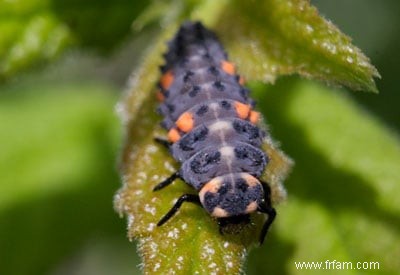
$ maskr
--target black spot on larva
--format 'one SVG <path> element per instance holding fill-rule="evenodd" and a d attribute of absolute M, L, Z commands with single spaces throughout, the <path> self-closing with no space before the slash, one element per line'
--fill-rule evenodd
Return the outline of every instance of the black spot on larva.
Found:
<path fill-rule="evenodd" d="M 200 126 L 202 127 L 198 127 L 195 131 L 194 129 L 193 133 L 194 139 L 193 137 L 194 142 L 202 141 L 206 139 L 207 136 L 209 131 L 207 127 L 205 126 Z"/>
<path fill-rule="evenodd" d="M 228 110 L 231 108 L 231 104 L 227 101 L 226 100 L 222 100 L 220 103 L 220 106 L 225 109 Z"/>
<path fill-rule="evenodd" d="M 228 193 L 230 184 L 229 182 L 223 182 L 221 186 L 218 190 L 218 194 L 222 195 L 226 195 L 224 194 Z"/>
<path fill-rule="evenodd" d="M 194 72 L 190 71 L 187 71 L 184 76 L 183 78 L 183 82 L 186 83 L 189 81 L 190 77 L 194 75 Z"/>
<path fill-rule="evenodd" d="M 172 104 L 168 104 L 166 105 L 168 109 L 172 114 L 175 110 L 175 106 Z"/>
<path fill-rule="evenodd" d="M 224 91 L 225 87 L 222 83 L 221 81 L 215 81 L 213 84 L 213 86 L 219 90 L 220 91 Z"/>
<path fill-rule="evenodd" d="M 266 156 L 259 150 L 254 147 L 250 145 L 240 145 L 235 147 L 234 151 L 236 158 L 244 160 L 248 163 L 249 166 L 254 166 L 256 167 L 261 165 L 265 165 L 267 162 Z"/>
<path fill-rule="evenodd" d="M 240 134 L 246 134 L 250 140 L 260 138 L 262 134 L 259 128 L 252 124 L 247 121 L 237 119 L 233 121 L 233 127 L 236 132 Z"/>
<path fill-rule="evenodd" d="M 192 146 L 193 146 L 193 142 L 192 141 L 188 136 L 189 135 L 185 135 L 185 137 L 180 139 L 179 142 L 179 148 L 184 151 L 190 151 L 194 149 Z"/>
<path fill-rule="evenodd" d="M 162 93 L 166 98 L 168 98 L 170 94 L 170 91 L 168 90 L 163 90 Z"/>
<path fill-rule="evenodd" d="M 205 153 L 197 155 L 191 162 L 190 165 L 190 169 L 196 174 L 204 174 L 208 172 L 214 164 L 218 163 L 220 161 L 221 157 L 221 152 L 217 151 L 213 153 Z"/>
<path fill-rule="evenodd" d="M 207 114 L 209 107 L 207 105 L 203 105 L 196 111 L 196 115 L 201 116 L 203 116 L 206 112 Z"/>
<path fill-rule="evenodd" d="M 217 207 L 220 201 L 219 196 L 219 195 L 214 193 L 208 192 L 207 191 L 204 197 L 205 204 L 204 205 L 205 207 L 208 212 L 212 212 L 213 211 L 215 207 Z"/>
<path fill-rule="evenodd" d="M 243 213 L 248 205 L 248 202 L 244 194 L 237 192 L 227 195 L 222 198 L 221 197 L 220 207 L 230 214 L 241 213 Z"/>
<path fill-rule="evenodd" d="M 255 201 L 259 204 L 261 204 L 263 199 L 263 194 L 264 192 L 260 184 L 257 184 L 257 185 L 250 187 L 249 188 L 247 192 L 247 196 L 249 201 Z"/>
<path fill-rule="evenodd" d="M 216 76 L 220 75 L 219 74 L 219 73 L 218 69 L 214 66 L 212 66 L 208 68 L 208 72 L 213 75 Z"/>
<path fill-rule="evenodd" d="M 241 147 L 236 147 L 234 150 L 235 156 L 239 159 L 244 159 L 248 158 L 248 151 L 246 147 L 245 147 L 239 146 Z"/>
<path fill-rule="evenodd" d="M 241 88 L 239 91 L 241 96 L 245 99 L 247 99 L 249 94 L 249 90 L 245 88 Z"/>
<path fill-rule="evenodd" d="M 193 86 L 192 90 L 189 92 L 189 96 L 191 97 L 195 97 L 198 93 L 200 91 L 200 87 L 198 86 Z"/>
<path fill-rule="evenodd" d="M 161 73 L 165 73 L 167 70 L 167 69 L 166 65 L 161 65 L 160 64 L 159 69 L 161 72 Z"/>
<path fill-rule="evenodd" d="M 207 164 L 214 163 L 218 163 L 216 162 L 220 161 L 221 157 L 221 153 L 218 151 L 207 155 L 205 158 Z"/>
<path fill-rule="evenodd" d="M 211 59 L 211 57 L 209 53 L 205 53 L 203 56 L 204 59 Z"/>
<path fill-rule="evenodd" d="M 236 189 L 240 190 L 242 192 L 246 192 L 249 186 L 246 181 L 242 178 L 237 178 L 235 182 Z"/>
<path fill-rule="evenodd" d="M 202 173 L 204 173 L 204 169 L 202 169 L 201 164 L 201 162 L 199 160 L 195 159 L 190 162 L 190 168 L 193 172 L 197 174 Z M 209 170 L 205 171 L 206 172 Z"/>
<path fill-rule="evenodd" d="M 207 127 L 203 125 L 198 127 L 192 131 L 182 137 L 179 141 L 179 147 L 184 151 L 189 151 L 194 150 L 194 146 L 200 141 L 201 141 L 205 140 L 207 136 L 209 131 Z"/>

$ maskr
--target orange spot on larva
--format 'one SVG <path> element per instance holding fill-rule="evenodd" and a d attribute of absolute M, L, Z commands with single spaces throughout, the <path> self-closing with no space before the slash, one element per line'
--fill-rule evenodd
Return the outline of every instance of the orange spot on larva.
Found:
<path fill-rule="evenodd" d="M 232 63 L 225 60 L 221 61 L 221 66 L 222 70 L 231 75 L 234 75 L 235 73 L 235 65 Z"/>
<path fill-rule="evenodd" d="M 194 122 L 192 113 L 188 112 L 185 112 L 179 117 L 175 124 L 176 124 L 179 129 L 184 132 L 188 132 L 192 130 L 194 125 Z"/>
<path fill-rule="evenodd" d="M 203 194 L 203 195 L 208 192 L 213 193 L 217 193 L 218 189 L 221 187 L 222 181 L 220 177 L 217 177 L 206 183 L 201 189 L 201 194 Z"/>
<path fill-rule="evenodd" d="M 211 214 L 211 216 L 215 217 L 220 218 L 228 217 L 229 216 L 228 212 L 220 207 L 216 206 Z"/>
<path fill-rule="evenodd" d="M 156 94 L 156 97 L 159 102 L 163 102 L 165 99 L 165 97 L 159 89 Z"/>
<path fill-rule="evenodd" d="M 215 178 L 214 178 L 208 182 L 200 189 L 199 194 L 199 195 L 200 200 L 203 204 L 206 193 L 213 193 L 213 194 L 217 193 L 222 183 L 222 177 L 217 177 Z"/>
<path fill-rule="evenodd" d="M 242 102 L 235 101 L 234 105 L 235 105 L 236 112 L 239 118 L 244 119 L 248 118 L 250 110 L 250 106 L 246 104 L 240 103 Z"/>
<path fill-rule="evenodd" d="M 174 76 L 171 70 L 169 70 L 161 76 L 160 82 L 161 86 L 164 90 L 168 89 L 170 87 L 174 80 Z"/>
<path fill-rule="evenodd" d="M 180 138 L 180 135 L 177 129 L 175 128 L 171 128 L 168 133 L 168 140 L 173 143 L 177 142 Z"/>
<path fill-rule="evenodd" d="M 244 77 L 242 76 L 240 76 L 239 79 L 239 83 L 240 85 L 244 85 L 246 82 Z"/>
<path fill-rule="evenodd" d="M 247 173 L 242 173 L 242 177 L 245 181 L 248 186 L 253 187 L 257 185 L 258 184 L 260 184 L 259 180 L 258 180 L 253 176 Z"/>
<path fill-rule="evenodd" d="M 252 202 L 248 204 L 246 208 L 245 213 L 252 213 L 256 211 L 258 207 L 258 203 L 256 201 L 252 201 Z"/>
<path fill-rule="evenodd" d="M 258 123 L 258 122 L 260 118 L 260 113 L 255 111 L 251 111 L 250 114 L 249 120 L 254 124 Z"/>

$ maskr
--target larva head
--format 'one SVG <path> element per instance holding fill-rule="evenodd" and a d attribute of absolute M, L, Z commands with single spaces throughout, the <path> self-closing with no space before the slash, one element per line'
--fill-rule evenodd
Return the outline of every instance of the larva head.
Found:
<path fill-rule="evenodd" d="M 264 198 L 264 192 L 261 184 L 259 180 L 247 173 L 235 173 L 233 174 L 228 174 L 217 177 L 206 183 L 199 192 L 200 200 L 204 208 L 212 216 L 218 218 L 224 218 L 245 215 L 257 211 Z"/>

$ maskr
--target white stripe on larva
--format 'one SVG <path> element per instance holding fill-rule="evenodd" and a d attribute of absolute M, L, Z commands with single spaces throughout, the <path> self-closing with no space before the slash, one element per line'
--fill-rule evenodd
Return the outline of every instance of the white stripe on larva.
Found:
<path fill-rule="evenodd" d="M 234 148 L 231 146 L 224 146 L 219 149 L 219 150 L 221 154 L 222 158 L 229 160 L 232 160 L 234 157 Z"/>
<path fill-rule="evenodd" d="M 229 171 L 231 175 L 231 180 L 233 181 L 232 167 L 232 163 L 235 157 L 234 148 L 235 147 L 229 146 L 224 146 L 220 148 L 219 151 L 223 160 L 226 161 L 227 166 Z"/>
<path fill-rule="evenodd" d="M 217 114 L 216 112 L 219 106 L 220 105 L 216 102 L 212 102 L 208 104 L 209 108 L 215 112 L 215 116 Z M 216 119 L 219 117 L 215 117 Z"/>
<path fill-rule="evenodd" d="M 217 121 L 209 126 L 209 129 L 211 133 L 218 131 L 224 131 L 228 130 L 232 128 L 232 123 L 228 121 L 224 120 L 217 120 Z"/>

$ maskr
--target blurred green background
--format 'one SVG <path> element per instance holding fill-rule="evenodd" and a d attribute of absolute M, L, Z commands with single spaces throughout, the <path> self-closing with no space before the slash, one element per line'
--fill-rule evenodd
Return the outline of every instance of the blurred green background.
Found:
<path fill-rule="evenodd" d="M 121 185 L 117 170 L 117 160 L 122 141 L 122 131 L 115 109 L 129 75 L 140 62 L 141 54 L 158 30 L 157 26 L 147 28 L 142 32 L 132 31 L 131 23 L 147 5 L 147 1 L 118 0 L 113 2 L 105 1 L 82 1 L 40 0 L 16 1 L 12 4 L 0 0 L 0 208 L 0 274 L 138 274 L 140 261 L 135 251 L 135 244 L 126 239 L 126 222 L 113 211 L 113 195 Z M 317 0 L 312 2 L 326 18 L 330 19 L 360 47 L 380 72 L 382 79 L 376 81 L 380 95 L 347 91 L 343 92 L 397 136 L 400 129 L 400 96 L 398 90 L 400 31 L 400 2 L 396 0 L 375 1 L 371 0 Z M 252 253 L 249 262 L 249 272 L 255 274 L 272 270 L 277 274 L 286 273 L 294 247 L 273 234 L 271 245 L 279 247 L 274 269 L 265 266 L 266 259 L 257 258 L 258 249 Z M 302 164 L 310 158 L 319 161 L 320 155 L 310 155 L 312 148 L 299 148 L 308 142 L 289 135 L 291 127 L 279 131 L 279 125 L 272 125 L 274 137 L 281 142 L 287 154 L 302 162 L 294 169 L 314 169 Z M 333 203 L 333 207 L 364 207 L 365 211 L 372 211 L 365 200 L 374 193 L 368 188 L 356 185 L 350 189 L 364 195 L 360 203 L 346 205 L 351 199 L 334 200 L 323 189 L 318 202 L 324 204 Z M 299 81 L 296 77 L 286 77 L 273 86 L 264 87 L 267 91 L 266 99 L 285 103 L 289 96 L 267 96 L 270 91 L 288 90 Z M 291 177 L 287 183 L 289 194 L 308 200 L 308 190 L 293 184 L 297 181 Z M 386 215 L 383 219 L 394 224 L 395 232 L 399 233 L 399 218 L 377 212 L 372 215 Z M 349 175 L 339 174 L 335 181 L 358 182 Z M 273 109 L 271 119 L 279 122 L 280 118 Z M 40 42 L 47 47 L 45 52 L 40 50 Z M 60 35 L 53 39 L 52 32 Z M 329 169 L 321 164 L 319 169 Z"/>

